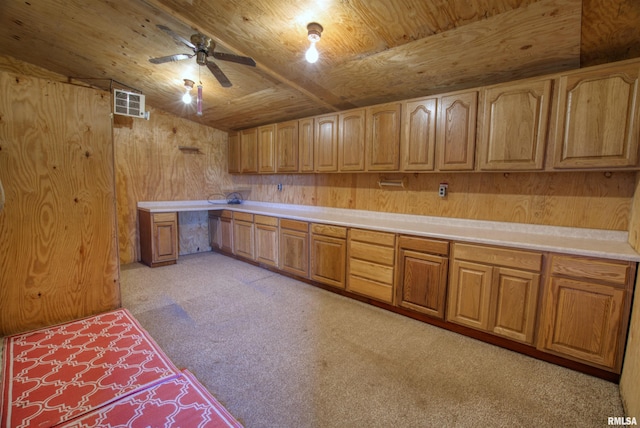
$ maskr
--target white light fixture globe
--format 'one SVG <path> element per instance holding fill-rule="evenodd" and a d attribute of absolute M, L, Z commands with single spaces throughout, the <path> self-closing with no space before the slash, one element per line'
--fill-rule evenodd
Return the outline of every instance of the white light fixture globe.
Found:
<path fill-rule="evenodd" d="M 189 92 L 186 92 L 182 97 L 182 99 L 183 103 L 187 104 L 191 104 L 192 101 L 192 97 Z"/>
<path fill-rule="evenodd" d="M 192 98 L 190 94 L 190 91 L 193 87 L 195 82 L 193 80 L 187 79 L 183 79 L 186 90 L 185 94 L 182 96 L 182 100 L 185 104 L 189 104 L 192 102 Z"/>
<path fill-rule="evenodd" d="M 318 60 L 319 56 L 319 53 L 316 47 L 314 42 L 312 42 L 311 45 L 307 51 L 306 50 L 305 56 L 306 60 L 310 63 L 314 63 Z"/>
<path fill-rule="evenodd" d="M 316 47 L 316 43 L 320 40 L 323 28 L 320 24 L 316 23 L 310 23 L 307 25 L 308 35 L 308 39 L 311 43 L 311 45 L 305 54 L 306 60 L 310 63 L 315 63 L 319 57 L 319 53 Z"/>

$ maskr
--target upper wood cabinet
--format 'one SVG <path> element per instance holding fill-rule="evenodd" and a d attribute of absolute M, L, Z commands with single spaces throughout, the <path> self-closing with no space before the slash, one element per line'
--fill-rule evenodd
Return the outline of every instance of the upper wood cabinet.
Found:
<path fill-rule="evenodd" d="M 240 173 L 258 173 L 258 135 L 257 128 L 251 128 L 240 131 Z"/>
<path fill-rule="evenodd" d="M 437 115 L 436 144 L 436 152 L 437 160 L 436 169 L 442 171 L 469 171 L 474 169 L 475 146 L 476 140 L 477 100 L 478 96 L 477 91 L 468 91 L 440 97 Z"/>
<path fill-rule="evenodd" d="M 230 132 L 228 138 L 228 173 L 237 173 L 241 172 L 240 169 L 240 137 L 239 133 L 235 132 Z"/>
<path fill-rule="evenodd" d="M 271 173 L 275 172 L 275 163 L 276 159 L 275 152 L 275 133 L 276 127 L 274 123 L 269 125 L 265 125 L 258 128 L 258 134 L 257 138 L 258 144 L 258 154 L 259 158 L 258 169 L 258 173 Z"/>
<path fill-rule="evenodd" d="M 366 171 L 398 171 L 399 166 L 400 137 L 402 104 L 400 103 L 387 103 L 366 108 Z"/>
<path fill-rule="evenodd" d="M 338 172 L 338 114 L 331 114 L 316 117 L 315 118 L 314 153 L 314 170 L 317 172 Z"/>
<path fill-rule="evenodd" d="M 553 123 L 553 168 L 597 168 L 636 167 L 638 160 L 638 123 L 640 113 L 638 103 L 638 81 L 640 65 L 636 62 L 629 64 L 601 67 L 588 71 L 578 71 L 561 75 L 558 84 L 555 119 Z"/>
<path fill-rule="evenodd" d="M 314 172 L 314 118 L 307 118 L 298 120 L 298 129 L 299 135 L 298 139 L 299 147 L 299 172 Z"/>
<path fill-rule="evenodd" d="M 296 120 L 276 124 L 276 172 L 298 172 L 299 152 L 299 138 L 298 121 Z"/>
<path fill-rule="evenodd" d="M 339 134 L 338 141 L 338 159 L 339 171 L 345 171 L 352 172 L 365 170 L 365 133 L 366 113 L 365 109 L 354 109 L 339 114 L 338 130 Z"/>
<path fill-rule="evenodd" d="M 481 130 L 478 143 L 479 170 L 538 170 L 543 168 L 551 97 L 552 79 L 544 79 L 505 85 L 497 85 L 483 89 L 480 116 Z"/>
<path fill-rule="evenodd" d="M 424 98 L 424 99 L 408 101 L 403 104 L 402 109 L 402 121 L 400 151 L 400 171 L 433 171 L 435 163 L 436 108 L 437 102 L 436 98 Z"/>

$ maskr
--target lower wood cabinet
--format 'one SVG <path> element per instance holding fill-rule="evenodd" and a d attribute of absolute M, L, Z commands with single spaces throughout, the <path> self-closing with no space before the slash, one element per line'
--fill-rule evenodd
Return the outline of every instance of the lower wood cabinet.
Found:
<path fill-rule="evenodd" d="M 255 231 L 255 260 L 260 263 L 275 267 L 278 267 L 278 255 L 279 251 L 278 247 L 279 237 L 279 232 L 278 225 L 279 219 L 275 217 L 260 215 L 254 215 Z"/>
<path fill-rule="evenodd" d="M 587 258 L 552 254 L 548 268 L 539 338 L 537 345 L 539 349 L 590 364 L 597 365 L 609 370 L 620 372 L 626 339 L 630 309 L 630 303 L 635 275 L 635 263 Z"/>
<path fill-rule="evenodd" d="M 209 211 L 209 238 L 212 249 L 216 249 L 231 254 L 233 253 L 233 212 L 229 210 L 222 210 L 220 211 Z"/>
<path fill-rule="evenodd" d="M 333 286 L 341 289 L 345 289 L 346 253 L 346 245 L 347 227 L 318 224 L 311 224 L 311 279 L 321 283 Z"/>
<path fill-rule="evenodd" d="M 402 235 L 398 239 L 397 278 L 396 302 L 398 306 L 417 311 L 444 320 L 448 272 L 448 265 L 449 243 L 445 241 Z"/>
<path fill-rule="evenodd" d="M 525 343 L 533 345 L 535 335 L 542 257 L 541 253 L 493 247 L 455 243 L 453 250 L 453 258 L 448 296 L 447 320 L 453 322 Z"/>
<path fill-rule="evenodd" d="M 238 256 L 253 260 L 254 258 L 254 229 L 253 214 L 238 212 L 234 212 L 233 217 L 233 253 Z"/>
<path fill-rule="evenodd" d="M 309 226 L 308 222 L 286 219 L 280 219 L 280 237 L 279 268 L 284 271 L 297 275 L 304 278 L 308 278 L 309 274 Z"/>
<path fill-rule="evenodd" d="M 350 229 L 348 235 L 348 273 L 346 290 L 388 303 L 393 303 L 394 289 L 395 249 L 396 234 L 392 233 L 381 232 L 359 229 Z"/>
<path fill-rule="evenodd" d="M 143 210 L 138 210 L 141 258 L 142 262 L 151 267 L 173 264 L 177 263 L 178 253 L 178 220 L 176 212 L 158 213 L 153 213 Z"/>

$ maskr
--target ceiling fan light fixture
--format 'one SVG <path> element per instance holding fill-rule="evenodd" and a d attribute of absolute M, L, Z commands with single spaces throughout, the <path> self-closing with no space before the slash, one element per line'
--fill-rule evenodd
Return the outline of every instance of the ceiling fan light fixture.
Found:
<path fill-rule="evenodd" d="M 187 79 L 183 79 L 184 81 L 184 85 L 186 89 L 185 93 L 182 97 L 182 99 L 183 103 L 188 104 L 192 103 L 192 98 L 190 92 L 193 87 L 195 83 L 193 80 Z"/>
<path fill-rule="evenodd" d="M 306 60 L 310 63 L 314 63 L 318 60 L 319 56 L 318 51 L 316 47 L 316 43 L 320 40 L 323 28 L 320 24 L 314 22 L 307 24 L 308 35 L 308 39 L 311 44 L 305 55 Z"/>

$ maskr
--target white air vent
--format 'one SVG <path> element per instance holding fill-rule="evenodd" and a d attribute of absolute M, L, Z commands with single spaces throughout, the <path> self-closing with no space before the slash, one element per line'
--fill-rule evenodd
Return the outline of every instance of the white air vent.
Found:
<path fill-rule="evenodd" d="M 114 112 L 116 114 L 141 118 L 145 118 L 145 95 L 114 89 Z"/>

